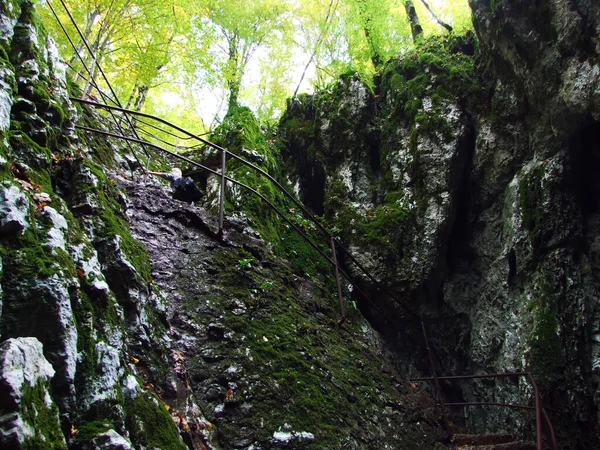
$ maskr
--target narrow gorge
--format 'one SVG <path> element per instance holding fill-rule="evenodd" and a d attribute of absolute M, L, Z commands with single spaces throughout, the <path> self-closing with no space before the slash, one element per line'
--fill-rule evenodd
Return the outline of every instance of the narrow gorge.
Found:
<path fill-rule="evenodd" d="M 153 148 L 110 136 L 122 133 L 108 111 L 80 101 L 82 94 L 30 0 L 8 0 L 0 4 L 0 444 L 3 449 L 196 449 L 465 449 L 451 433 L 511 434 L 520 446 L 479 448 L 536 448 L 536 411 L 487 406 L 439 408 L 435 383 L 414 378 L 437 376 L 532 373 L 561 449 L 600 449 L 600 17 L 600 4 L 593 0 L 470 0 L 474 29 L 462 35 L 426 38 L 418 47 L 388 61 L 371 81 L 350 72 L 316 93 L 294 96 L 276 127 L 261 126 L 248 107 L 232 109 L 208 139 L 260 168 L 295 195 L 335 239 L 340 268 L 351 277 L 340 286 L 345 308 L 342 319 L 333 269 L 321 253 L 331 254 L 330 240 L 276 185 L 233 157 L 227 160 L 227 176 L 251 187 L 287 215 L 285 221 L 255 194 L 227 181 L 223 232 L 219 231 L 220 153 L 208 145 L 182 155 L 213 173 Z M 440 397 L 447 403 L 484 402 L 534 405 L 534 388 L 524 375 L 466 380 L 439 380 Z M 203 200 L 192 205 L 172 199 L 168 185 L 144 172 L 148 163 L 153 171 L 179 166 L 204 190 Z M 296 228 L 319 242 L 315 248 L 300 238 Z"/>

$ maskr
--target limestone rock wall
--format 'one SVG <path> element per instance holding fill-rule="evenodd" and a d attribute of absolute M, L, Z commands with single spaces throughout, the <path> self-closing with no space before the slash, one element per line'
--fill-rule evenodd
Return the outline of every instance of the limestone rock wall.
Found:
<path fill-rule="evenodd" d="M 599 8 L 596 1 L 541 1 L 535 2 L 471 1 L 476 36 L 426 41 L 420 49 L 388 62 L 376 79 L 373 91 L 363 82 L 362 94 L 352 87 L 359 80 L 342 79 L 332 91 L 299 98 L 290 104 L 281 124 L 292 180 L 298 182 L 298 191 L 339 230 L 341 239 L 373 274 L 426 319 L 436 351 L 440 372 L 457 374 L 528 370 L 537 378 L 563 448 L 596 448 L 599 423 L 598 346 L 598 262 L 597 247 L 599 194 L 598 185 L 600 123 Z M 412 341 L 419 333 L 402 309 L 364 279 L 365 288 L 377 302 L 378 310 L 356 295 L 363 312 L 387 337 L 398 364 L 419 373 L 429 373 L 427 357 Z M 458 400 L 516 402 L 529 400 L 532 388 L 525 381 L 506 381 L 491 383 L 468 382 L 442 385 L 447 398 Z M 457 413 L 456 420 L 477 431 L 518 431 L 531 437 L 533 416 L 490 409 L 475 409 L 469 414 Z M 325 111 L 339 111 L 348 103 L 365 114 L 343 115 L 337 130 L 322 119 Z M 381 314 L 395 321 L 393 327 Z"/>
<path fill-rule="evenodd" d="M 351 311 L 343 327 L 338 326 L 339 316 L 330 281 L 323 277 L 303 278 L 290 262 L 277 257 L 245 220 L 229 219 L 224 238 L 218 237 L 216 219 L 201 208 L 174 201 L 160 182 L 144 175 L 127 147 L 121 142 L 81 132 L 76 125 L 115 131 L 106 117 L 69 100 L 80 93 L 70 79 L 51 39 L 46 35 L 31 1 L 17 0 L 0 3 L 0 446 L 4 449 L 140 450 L 145 449 L 361 449 L 366 448 L 431 449 L 444 438 L 430 396 L 414 387 L 386 361 L 380 337 L 357 311 Z"/>

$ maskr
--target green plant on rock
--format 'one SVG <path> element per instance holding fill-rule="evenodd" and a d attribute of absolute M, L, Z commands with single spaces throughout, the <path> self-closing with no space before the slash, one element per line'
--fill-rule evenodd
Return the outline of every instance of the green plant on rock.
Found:
<path fill-rule="evenodd" d="M 48 406 L 46 397 L 47 393 L 44 382 L 39 379 L 33 387 L 26 383 L 23 384 L 23 392 L 21 403 L 23 421 L 34 431 L 34 435 L 26 437 L 20 448 L 24 450 L 38 450 L 42 448 L 52 450 L 66 450 L 66 446 L 58 418 L 59 414 L 57 406 L 53 403 Z"/>
<path fill-rule="evenodd" d="M 239 260 L 239 265 L 242 267 L 250 268 L 253 266 L 251 265 L 254 260 L 254 258 L 245 258 Z"/>
<path fill-rule="evenodd" d="M 519 210 L 525 227 L 530 233 L 532 243 L 536 244 L 540 242 L 540 238 L 541 228 L 544 210 L 543 206 L 544 192 L 542 182 L 545 173 L 545 169 L 543 165 L 539 165 L 523 176 L 519 184 Z"/>
<path fill-rule="evenodd" d="M 137 398 L 125 400 L 124 405 L 126 416 L 125 425 L 131 436 L 132 441 L 139 446 L 143 446 L 147 448 L 159 448 L 162 450 L 186 450 L 187 446 L 183 442 L 180 437 L 179 432 L 169 413 L 166 408 L 159 399 L 153 396 L 151 397 L 146 394 L 139 394 Z"/>
<path fill-rule="evenodd" d="M 556 296 L 547 288 L 543 288 L 540 294 L 530 302 L 529 309 L 533 317 L 534 325 L 529 339 L 530 351 L 527 364 L 528 370 L 532 372 L 537 379 L 543 382 L 552 382 L 557 381 L 564 372 L 564 366 L 565 362 L 563 357 L 562 346 L 559 335 L 557 301 Z"/>

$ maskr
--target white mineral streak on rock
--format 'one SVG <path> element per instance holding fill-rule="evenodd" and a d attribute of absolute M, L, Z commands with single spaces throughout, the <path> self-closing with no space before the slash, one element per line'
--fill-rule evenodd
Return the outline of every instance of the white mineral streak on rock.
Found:
<path fill-rule="evenodd" d="M 20 84 L 30 84 L 39 81 L 40 70 L 38 62 L 33 59 L 24 61 L 21 65 L 21 73 L 26 73 L 26 75 L 17 77 L 17 82 Z"/>
<path fill-rule="evenodd" d="M 57 320 L 59 327 L 61 352 L 60 358 L 63 364 L 66 381 L 70 386 L 74 395 L 74 389 L 73 385 L 75 377 L 77 358 L 77 329 L 75 323 L 68 290 L 71 282 L 69 279 L 65 278 L 58 274 L 55 274 L 45 280 L 38 280 L 38 289 L 48 292 L 55 302 L 55 307 L 57 314 Z"/>
<path fill-rule="evenodd" d="M 50 65 L 53 70 L 53 75 L 59 83 L 61 88 L 66 88 L 66 65 L 59 53 L 57 45 L 53 39 L 49 38 L 47 43 L 48 57 Z M 66 95 L 66 90 L 62 90 L 59 92 L 54 91 L 54 94 L 62 99 L 68 98 L 68 95 Z"/>
<path fill-rule="evenodd" d="M 7 401 L 3 406 L 4 413 L 0 418 L 0 428 L 2 432 L 1 442 L 12 444 L 21 443 L 27 438 L 35 435 L 36 431 L 30 424 L 24 421 L 21 412 L 25 384 L 33 388 L 39 380 L 47 385 L 51 380 L 55 373 L 50 363 L 45 359 L 41 342 L 32 337 L 23 337 L 21 338 L 11 338 L 0 344 L 0 395 Z M 45 404 L 50 407 L 52 402 L 47 392 L 45 392 Z M 58 417 L 56 417 L 56 428 L 58 428 Z"/>
<path fill-rule="evenodd" d="M 84 273 L 89 280 L 97 279 L 98 280 L 104 281 L 105 278 L 101 270 L 101 267 L 98 258 L 97 250 L 89 243 L 83 242 L 75 246 L 70 247 L 72 257 L 77 265 Z"/>
<path fill-rule="evenodd" d="M 233 365 L 231 366 L 225 370 L 225 373 L 232 374 L 234 374 L 240 371 L 241 369 L 237 366 Z"/>
<path fill-rule="evenodd" d="M 352 115 L 359 116 L 362 112 L 361 110 L 367 106 L 370 94 L 369 93 L 366 86 L 360 80 L 353 78 L 350 81 L 347 91 L 342 100 L 340 107 L 349 110 Z"/>
<path fill-rule="evenodd" d="M 13 185 L 3 189 L 0 193 L 0 234 L 5 234 L 15 232 L 23 233 L 29 226 L 28 216 L 29 204 L 30 202 L 20 189 Z"/>
<path fill-rule="evenodd" d="M 4 1 L 2 6 L 0 6 L 0 41 L 10 42 L 14 34 L 14 28 L 18 20 L 20 13 L 15 7 L 15 3 L 10 0 Z"/>
<path fill-rule="evenodd" d="M 8 130 L 10 126 L 10 112 L 13 104 L 12 95 L 12 83 L 14 80 L 14 73 L 7 68 L 0 68 L 0 132 Z"/>
<path fill-rule="evenodd" d="M 115 430 L 111 429 L 93 439 L 94 448 L 101 450 L 132 450 L 133 448 L 131 442 L 119 434 Z"/>
<path fill-rule="evenodd" d="M 300 439 L 300 440 L 304 439 L 313 440 L 314 438 L 314 434 L 309 432 L 282 431 L 277 431 L 273 433 L 273 439 L 278 442 L 287 443 L 295 439 Z"/>
<path fill-rule="evenodd" d="M 42 193 L 36 193 L 32 195 L 33 200 L 39 203 L 45 202 L 47 203 L 51 202 L 51 198 L 50 195 L 44 192 L 40 192 Z"/>
<path fill-rule="evenodd" d="M 576 64 L 572 64 L 562 73 L 562 85 L 559 94 L 560 98 L 573 110 L 579 112 L 586 112 L 581 110 L 589 106 L 588 102 L 582 101 L 584 99 L 592 99 L 596 97 L 600 91 L 600 66 L 596 65 L 592 65 L 587 60 L 582 63 L 578 60 Z M 599 119 L 597 113 L 595 119 Z"/>
<path fill-rule="evenodd" d="M 12 338 L 7 340 L 0 345 L 0 378 L 4 386 L 9 388 L 12 393 L 19 395 L 22 393 L 23 382 L 33 387 L 40 378 L 44 382 L 49 382 L 55 374 L 54 369 L 44 356 L 42 343 L 36 338 L 30 337 L 23 338 Z"/>
<path fill-rule="evenodd" d="M 123 396 L 128 399 L 132 399 L 137 397 L 140 391 L 140 387 L 139 384 L 134 376 L 131 374 L 124 378 L 123 383 Z"/>
<path fill-rule="evenodd" d="M 94 388 L 91 403 L 98 401 L 117 398 L 117 390 L 119 387 L 120 379 L 124 372 L 119 356 L 119 350 L 104 342 L 98 342 L 96 345 L 97 361 L 96 365 L 99 376 L 94 380 Z"/>
<path fill-rule="evenodd" d="M 66 240 L 65 236 L 68 231 L 68 224 L 64 217 L 53 208 L 46 205 L 43 209 L 43 213 L 47 215 L 52 223 L 52 227 L 47 234 L 48 238 L 47 245 L 54 248 L 59 248 L 66 251 Z"/>

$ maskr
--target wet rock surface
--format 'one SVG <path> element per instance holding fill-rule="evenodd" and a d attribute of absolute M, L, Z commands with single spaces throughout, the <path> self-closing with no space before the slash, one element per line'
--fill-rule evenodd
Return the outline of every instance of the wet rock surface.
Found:
<path fill-rule="evenodd" d="M 154 263 L 153 280 L 166 297 L 173 353 L 182 362 L 171 392 L 165 392 L 164 399 L 179 396 L 176 385 L 187 382 L 207 419 L 217 431 L 218 445 L 222 448 L 427 448 L 440 436 L 431 416 L 418 411 L 417 405 L 425 406 L 429 401 L 425 395 L 417 392 L 385 363 L 377 335 L 359 315 L 354 314 L 350 322 L 341 329 L 336 328 L 338 317 L 334 303 L 327 300 L 322 287 L 293 274 L 244 223 L 227 219 L 223 240 L 216 239 L 217 223 L 204 210 L 175 201 L 159 188 L 123 181 L 129 196 L 131 228 L 134 236 L 146 245 Z M 253 261 L 248 265 L 240 264 L 245 258 Z"/>

